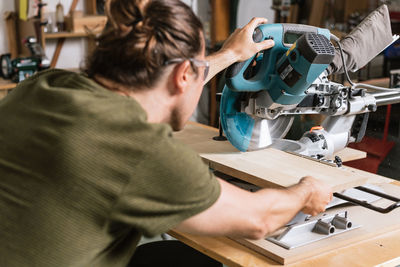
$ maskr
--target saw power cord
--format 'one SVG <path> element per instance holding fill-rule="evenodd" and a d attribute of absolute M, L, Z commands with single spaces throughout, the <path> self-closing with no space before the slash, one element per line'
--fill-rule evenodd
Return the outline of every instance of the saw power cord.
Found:
<path fill-rule="evenodd" d="M 400 93 L 400 89 L 393 88 L 389 88 L 360 83 L 355 83 L 350 79 L 346 64 L 345 65 L 344 53 L 342 47 L 340 43 L 340 39 L 336 36 L 332 34 L 331 35 L 331 39 L 335 41 L 338 45 L 340 54 L 346 79 L 349 83 L 353 89 L 361 89 L 361 88 L 365 89 L 369 89 L 377 91 L 389 91 L 393 92 L 396 91 Z"/>
<path fill-rule="evenodd" d="M 345 63 L 344 55 L 342 47 L 340 43 L 340 39 L 336 36 L 332 34 L 331 35 L 331 39 L 333 39 L 337 44 L 339 48 L 340 53 L 342 62 L 345 75 L 345 76 L 347 80 L 353 88 L 354 84 L 355 85 L 351 80 L 348 73 L 347 67 Z"/>

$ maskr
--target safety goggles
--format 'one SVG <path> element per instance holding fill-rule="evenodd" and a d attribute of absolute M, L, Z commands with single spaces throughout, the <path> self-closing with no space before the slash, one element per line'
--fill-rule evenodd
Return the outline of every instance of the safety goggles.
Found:
<path fill-rule="evenodd" d="M 204 70 L 204 75 L 203 79 L 205 80 L 206 79 L 209 72 L 209 62 L 204 60 L 200 60 L 195 58 L 174 58 L 176 59 L 172 59 L 165 62 L 164 65 L 168 65 L 178 63 L 180 63 L 186 60 L 189 60 L 191 63 L 192 64 L 197 67 L 205 67 Z"/>

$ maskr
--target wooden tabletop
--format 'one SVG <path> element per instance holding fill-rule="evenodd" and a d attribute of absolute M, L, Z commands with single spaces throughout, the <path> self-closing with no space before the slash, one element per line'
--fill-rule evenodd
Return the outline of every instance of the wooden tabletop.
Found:
<path fill-rule="evenodd" d="M 0 78 L 0 90 L 7 90 L 15 88 L 17 84 L 12 82 L 10 81 L 12 80 L 6 80 L 2 78 Z"/>

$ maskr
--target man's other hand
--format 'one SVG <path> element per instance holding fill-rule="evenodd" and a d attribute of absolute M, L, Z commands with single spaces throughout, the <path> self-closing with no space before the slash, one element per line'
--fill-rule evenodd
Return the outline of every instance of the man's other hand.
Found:
<path fill-rule="evenodd" d="M 299 185 L 307 187 L 307 189 L 311 191 L 303 209 L 302 208 L 302 212 L 312 215 L 316 215 L 324 211 L 327 205 L 332 199 L 332 190 L 330 186 L 323 182 L 310 176 L 306 176 L 300 180 Z"/>

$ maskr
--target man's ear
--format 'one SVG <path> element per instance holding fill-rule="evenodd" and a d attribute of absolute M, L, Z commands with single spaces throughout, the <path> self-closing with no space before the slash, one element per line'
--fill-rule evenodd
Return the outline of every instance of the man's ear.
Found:
<path fill-rule="evenodd" d="M 174 84 L 175 90 L 176 91 L 172 93 L 180 94 L 185 92 L 187 88 L 189 88 L 192 81 L 191 81 L 193 74 L 193 72 L 189 61 L 185 59 L 185 61 L 179 64 L 177 64 L 173 72 L 173 76 L 172 79 Z"/>

